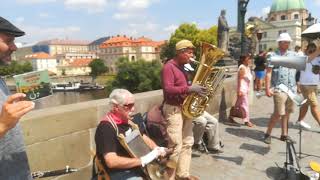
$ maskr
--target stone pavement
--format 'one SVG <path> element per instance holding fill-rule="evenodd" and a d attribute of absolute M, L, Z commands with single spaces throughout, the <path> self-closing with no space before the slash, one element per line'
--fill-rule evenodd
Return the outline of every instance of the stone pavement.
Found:
<path fill-rule="evenodd" d="M 277 167 L 283 167 L 286 157 L 286 143 L 279 140 L 281 129 L 279 124 L 273 129 L 271 145 L 268 145 L 263 142 L 263 138 L 269 118 L 273 110 L 273 102 L 272 98 L 262 97 L 259 99 L 254 98 L 250 110 L 251 121 L 256 125 L 251 128 L 245 126 L 237 127 L 224 124 L 220 121 L 220 135 L 224 145 L 224 153 L 218 154 L 207 154 L 195 152 L 193 154 L 191 173 L 200 177 L 201 180 L 257 180 L 282 179 L 284 173 Z M 302 153 L 301 166 L 304 171 L 310 171 L 307 166 L 312 159 L 320 163 L 320 136 L 319 132 L 309 132 L 303 131 L 302 136 Z M 295 145 L 296 151 L 299 152 L 299 137 L 298 130 L 294 125 L 294 124 L 298 117 L 299 111 L 298 107 L 295 107 L 295 111 L 291 116 L 289 123 L 289 135 L 297 142 Z M 315 131 L 320 131 L 320 127 L 313 118 L 309 109 L 306 118 L 306 122 L 310 124 Z M 235 120 L 242 123 L 240 118 Z"/>

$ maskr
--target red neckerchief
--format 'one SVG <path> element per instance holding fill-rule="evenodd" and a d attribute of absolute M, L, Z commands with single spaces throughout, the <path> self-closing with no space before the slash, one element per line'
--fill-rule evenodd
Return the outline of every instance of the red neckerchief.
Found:
<path fill-rule="evenodd" d="M 122 120 L 122 119 L 118 117 L 116 113 L 108 112 L 110 113 L 107 113 L 105 117 L 103 117 L 101 121 L 111 121 L 108 119 L 108 115 L 110 119 L 111 117 L 112 119 L 117 125 L 125 124 L 128 124 L 128 120 Z"/>

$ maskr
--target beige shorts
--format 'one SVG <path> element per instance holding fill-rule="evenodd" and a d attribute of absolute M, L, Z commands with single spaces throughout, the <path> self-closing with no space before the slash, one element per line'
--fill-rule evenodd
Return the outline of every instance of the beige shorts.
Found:
<path fill-rule="evenodd" d="M 285 112 L 292 113 L 294 110 L 294 105 L 293 101 L 289 98 L 287 94 L 283 92 L 275 92 L 273 97 L 274 101 L 274 114 L 278 113 L 280 115 L 284 115 L 287 113 Z"/>
<path fill-rule="evenodd" d="M 302 94 L 305 99 L 307 99 L 307 103 L 311 105 L 312 106 L 316 106 L 318 105 L 317 94 L 317 85 L 301 85 L 300 87 Z"/>

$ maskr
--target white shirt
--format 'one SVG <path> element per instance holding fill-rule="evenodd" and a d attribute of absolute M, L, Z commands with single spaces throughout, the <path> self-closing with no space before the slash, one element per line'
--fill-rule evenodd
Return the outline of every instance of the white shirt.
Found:
<path fill-rule="evenodd" d="M 298 51 L 297 53 L 296 51 L 296 56 L 305 56 L 303 52 L 302 51 Z"/>
<path fill-rule="evenodd" d="M 312 65 L 320 65 L 320 57 L 317 57 L 310 62 L 312 63 L 308 63 L 307 62 L 305 71 L 301 71 L 300 78 L 300 84 L 303 85 L 318 85 L 320 78 L 320 76 L 313 73 L 312 70 Z"/>

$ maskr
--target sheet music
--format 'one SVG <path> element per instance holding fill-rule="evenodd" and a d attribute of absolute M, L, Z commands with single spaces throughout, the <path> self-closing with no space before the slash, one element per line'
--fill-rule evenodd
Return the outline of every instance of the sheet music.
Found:
<path fill-rule="evenodd" d="M 308 99 L 304 99 L 301 95 L 296 94 L 289 89 L 286 85 L 282 84 L 281 83 L 278 87 L 280 90 L 286 93 L 287 93 L 287 94 L 292 101 L 298 106 L 300 106 L 304 104 L 307 100 Z"/>

